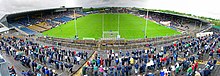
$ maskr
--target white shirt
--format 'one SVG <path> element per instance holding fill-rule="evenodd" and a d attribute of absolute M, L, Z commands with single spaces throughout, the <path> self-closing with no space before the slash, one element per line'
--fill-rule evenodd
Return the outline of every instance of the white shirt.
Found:
<path fill-rule="evenodd" d="M 145 50 L 145 53 L 147 53 L 147 50 Z"/>
<path fill-rule="evenodd" d="M 64 59 L 67 59 L 67 56 L 64 56 Z"/>
<path fill-rule="evenodd" d="M 80 61 L 80 57 L 76 57 L 77 61 Z"/>
<path fill-rule="evenodd" d="M 177 61 L 176 66 L 177 67 L 179 67 L 179 63 Z"/>
<path fill-rule="evenodd" d="M 199 72 L 197 70 L 195 73 L 195 76 L 201 76 Z"/>
<path fill-rule="evenodd" d="M 115 56 L 118 56 L 118 53 L 116 53 Z"/>
<path fill-rule="evenodd" d="M 119 58 L 119 62 L 121 62 L 121 58 Z"/>
<path fill-rule="evenodd" d="M 168 73 L 168 70 L 167 69 L 163 69 L 164 73 Z"/>
<path fill-rule="evenodd" d="M 171 65 L 171 70 L 174 71 L 175 71 L 175 66 Z"/>
<path fill-rule="evenodd" d="M 110 55 L 113 57 L 114 57 L 114 54 Z"/>

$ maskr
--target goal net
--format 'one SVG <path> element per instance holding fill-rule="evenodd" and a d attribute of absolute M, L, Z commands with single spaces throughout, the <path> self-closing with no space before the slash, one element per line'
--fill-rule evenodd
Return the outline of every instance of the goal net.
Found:
<path fill-rule="evenodd" d="M 103 34 L 103 38 L 108 38 L 115 39 L 119 37 L 120 39 L 119 32 L 120 31 L 104 31 Z"/>

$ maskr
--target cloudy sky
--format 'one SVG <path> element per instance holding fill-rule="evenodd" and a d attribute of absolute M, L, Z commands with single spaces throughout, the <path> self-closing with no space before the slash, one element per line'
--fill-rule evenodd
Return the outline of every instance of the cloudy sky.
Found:
<path fill-rule="evenodd" d="M 218 0 L 0 0 L 0 14 L 5 13 L 10 13 L 22 11 L 32 10 L 37 9 L 41 9 L 57 7 L 63 6 L 72 7 L 78 6 L 87 7 L 94 7 L 113 6 L 134 7 L 148 8 L 153 9 L 159 9 L 172 10 L 180 12 L 188 13 L 196 15 L 210 17 L 220 19 L 220 8 L 219 10 L 220 4 L 219 6 L 220 1 Z"/>

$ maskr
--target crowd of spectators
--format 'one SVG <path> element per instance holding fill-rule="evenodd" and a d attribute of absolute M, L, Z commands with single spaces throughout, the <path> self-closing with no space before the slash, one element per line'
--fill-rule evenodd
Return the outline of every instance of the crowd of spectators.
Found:
<path fill-rule="evenodd" d="M 150 45 L 149 49 L 128 51 L 121 51 L 123 50 L 117 51 L 111 50 L 104 53 L 103 52 L 96 54 L 95 58 L 87 62 L 87 66 L 83 67 L 82 74 L 85 76 L 95 75 L 95 76 L 99 75 L 104 76 L 124 76 L 135 75 L 156 76 L 176 76 L 180 75 L 193 76 L 193 75 L 200 76 L 206 76 L 210 75 L 217 62 L 216 57 L 213 57 L 214 52 L 217 43 L 220 39 L 219 35 L 214 35 L 210 36 L 207 36 L 199 38 L 192 38 L 185 41 L 181 41 L 181 40 L 169 45 L 163 46 L 162 46 L 161 50 L 163 51 L 158 51 L 158 48 L 152 47 Z M 206 67 L 198 67 L 198 60 L 203 60 L 204 54 L 208 54 L 209 56 L 208 63 L 207 61 Z M 184 59 L 182 60 L 179 59 Z"/>
<path fill-rule="evenodd" d="M 110 75 L 117 76 L 142 75 L 149 76 L 172 76 L 181 75 L 194 76 L 192 75 L 201 76 L 207 76 L 211 74 L 211 72 L 215 67 L 217 62 L 217 58 L 220 58 L 220 50 L 217 45 L 220 39 L 219 34 L 213 34 L 213 35 L 201 37 L 197 38 L 198 37 L 193 37 L 183 40 L 178 40 L 170 44 L 165 45 L 161 46 L 160 50 L 154 45 L 149 44 L 146 49 L 139 50 L 135 49 L 131 51 L 125 50 L 114 51 L 116 50 L 99 51 L 95 56 L 94 59 L 91 59 L 86 62 L 87 66 L 84 66 L 82 70 L 82 74 L 88 76 L 93 75 L 98 76 L 96 75 L 106 76 Z M 34 42 L 32 42 L 33 40 L 24 39 L 15 37 L 3 37 L 0 43 L 1 46 L 0 50 L 5 49 L 6 55 L 14 57 L 14 60 L 20 61 L 22 65 L 31 69 L 28 71 L 22 71 L 21 75 L 27 76 L 31 76 L 35 75 L 39 76 L 43 75 L 50 76 L 56 76 L 59 74 L 54 70 L 67 70 L 71 73 L 73 69 L 73 65 L 80 65 L 80 60 L 88 60 L 88 52 L 86 51 L 65 50 L 52 46 L 44 46 Z M 209 61 L 205 65 L 205 67 L 199 67 L 199 61 Z M 16 74 L 14 67 L 10 67 L 11 75 Z M 214 55 L 215 52 L 218 55 Z"/>
<path fill-rule="evenodd" d="M 68 50 L 57 48 L 53 46 L 45 46 L 35 43 L 30 40 L 26 39 L 22 39 L 14 37 L 3 37 L 2 40 L 3 40 L 12 46 L 8 46 L 7 44 L 2 41 L 1 42 L 1 48 L 4 48 L 6 52 L 6 55 L 15 57 L 14 58 L 14 60 L 20 61 L 22 65 L 31 69 L 28 71 L 22 71 L 22 74 L 25 76 L 31 76 L 35 75 L 39 76 L 43 75 L 48 76 L 56 76 L 58 75 L 56 71 L 57 70 L 65 70 L 71 73 L 73 73 L 73 69 L 77 69 L 73 67 L 74 65 L 81 66 L 80 62 L 85 61 L 88 59 L 88 55 L 89 55 L 87 51 L 82 51 Z"/>

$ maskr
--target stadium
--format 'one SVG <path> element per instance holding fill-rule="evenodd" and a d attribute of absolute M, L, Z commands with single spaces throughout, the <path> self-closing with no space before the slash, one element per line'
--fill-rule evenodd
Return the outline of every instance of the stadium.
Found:
<path fill-rule="evenodd" d="M 39 9 L 6 14 L 0 18 L 0 32 L 1 36 L 0 43 L 0 68 L 5 70 L 0 70 L 0 76 L 107 76 L 111 75 L 118 76 L 192 76 L 218 76 L 219 72 L 219 65 L 220 49 L 219 45 L 220 35 L 220 27 L 209 21 L 202 18 L 179 14 L 150 9 L 133 7 L 99 7 L 95 8 L 73 7 L 68 7 L 62 6 L 58 8 Z"/>

